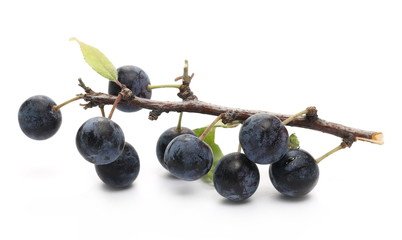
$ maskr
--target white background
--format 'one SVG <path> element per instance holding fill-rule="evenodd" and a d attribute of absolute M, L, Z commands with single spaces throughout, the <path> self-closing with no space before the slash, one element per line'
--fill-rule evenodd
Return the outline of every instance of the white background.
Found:
<path fill-rule="evenodd" d="M 164 239 L 283 239 L 400 239 L 401 191 L 400 116 L 401 93 L 402 35 L 402 9 L 400 1 L 234 1 L 151 1 L 39 1 L 1 1 L 0 6 L 0 66 L 2 85 L 1 101 L 2 107 L 0 185 L 0 239 L 150 239 L 156 237 Z M 75 134 L 80 125 L 89 118 L 100 114 L 97 109 L 83 111 L 77 102 L 62 108 L 63 124 L 56 136 L 46 141 L 34 141 L 25 137 L 18 127 L 17 114 L 20 104 L 28 97 L 39 94 L 47 95 L 59 103 L 83 92 L 77 85 L 78 76 L 96 91 L 107 91 L 107 81 L 95 73 L 84 61 L 77 44 L 67 39 L 75 37 L 102 50 L 117 67 L 128 64 L 137 65 L 147 72 L 153 84 L 168 84 L 181 74 L 185 58 L 189 60 L 190 73 L 195 72 L 192 89 L 201 100 L 222 105 L 294 114 L 310 105 L 316 106 L 320 117 L 350 126 L 385 133 L 385 146 L 359 142 L 321 162 L 319 185 L 306 197 L 295 201 L 280 197 L 269 181 L 268 166 L 260 166 L 261 178 L 259 190 L 243 204 L 231 204 L 215 192 L 214 188 L 201 182 L 184 182 L 171 178 L 156 160 L 155 146 L 158 137 L 166 128 L 176 125 L 177 113 L 164 114 L 155 123 L 147 120 L 148 110 L 131 114 L 115 113 L 114 119 L 123 129 L 127 139 L 138 151 L 141 161 L 141 172 L 131 188 L 120 191 L 109 189 L 98 178 L 92 165 L 82 159 L 75 147 Z M 289 132 L 298 134 L 303 148 L 317 157 L 340 143 L 339 138 L 317 132 L 289 127 Z M 218 129 L 217 140 L 225 153 L 237 151 L 237 129 Z M 208 125 L 214 117 L 185 113 L 183 125 L 193 128 Z M 162 89 L 153 91 L 153 99 L 176 101 L 176 89 Z"/>

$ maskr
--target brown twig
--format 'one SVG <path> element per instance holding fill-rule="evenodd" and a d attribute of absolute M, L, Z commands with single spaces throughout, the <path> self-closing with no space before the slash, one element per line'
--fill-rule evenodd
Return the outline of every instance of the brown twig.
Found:
<path fill-rule="evenodd" d="M 216 105 L 197 100 L 193 100 L 180 102 L 173 102 L 153 100 L 136 97 L 129 101 L 125 100 L 119 101 L 121 105 L 136 107 L 140 107 L 145 109 L 154 110 L 160 112 L 187 112 L 205 114 L 217 116 L 223 113 L 223 123 L 229 123 L 238 120 L 243 121 L 252 115 L 261 112 L 266 112 L 274 115 L 283 121 L 284 120 L 292 116 L 291 114 L 283 114 L 257 110 L 239 109 Z M 311 117 L 310 115 L 296 118 L 287 125 L 292 126 L 305 128 L 322 132 L 337 136 L 343 139 L 348 139 L 353 142 L 357 140 L 368 141 L 373 143 L 382 144 L 382 133 L 379 132 L 363 130 L 346 126 L 321 119 L 316 114 L 316 109 L 315 111 L 315 117 Z M 85 94 L 83 98 L 86 101 L 92 106 L 103 105 L 109 105 L 114 103 L 117 97 L 101 93 L 97 93 L 93 94 Z M 230 120 L 226 117 L 230 115 Z"/>

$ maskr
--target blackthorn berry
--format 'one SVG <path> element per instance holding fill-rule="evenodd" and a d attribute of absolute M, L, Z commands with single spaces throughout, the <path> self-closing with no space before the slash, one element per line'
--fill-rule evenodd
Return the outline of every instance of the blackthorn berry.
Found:
<path fill-rule="evenodd" d="M 273 115 L 264 113 L 259 113 L 249 117 L 249 118 L 245 120 L 240 130 L 239 139 L 241 145 L 247 158 L 256 163 L 263 164 L 269 164 L 277 161 L 287 152 L 289 141 L 289 137 L 287 129 L 277 117 Z"/>
<path fill-rule="evenodd" d="M 107 164 L 113 162 L 119 157 L 123 150 L 125 143 L 125 139 L 124 134 L 120 126 L 111 120 L 103 117 L 95 117 L 86 121 L 79 129 L 76 136 L 76 145 L 81 155 L 88 161 L 97 165 Z"/>
<path fill-rule="evenodd" d="M 18 113 L 18 119 L 20 127 L 24 134 L 30 138 L 36 140 L 42 140 L 47 139 L 51 137 L 57 132 L 61 125 L 62 120 L 62 116 L 60 110 L 57 111 L 53 109 L 53 106 L 56 106 L 55 102 L 47 96 L 40 95 L 36 95 L 27 99 L 20 107 Z"/>
<path fill-rule="evenodd" d="M 271 164 L 269 171 L 269 175 L 272 183 L 275 188 L 281 193 L 287 196 L 292 197 L 298 197 L 303 196 L 310 192 L 316 185 L 318 181 L 319 175 L 319 169 L 317 164 L 314 158 L 307 152 L 303 150 L 299 149 L 290 149 L 278 162 Z"/>
<path fill-rule="evenodd" d="M 171 174 L 181 179 L 189 181 L 196 180 L 208 173 L 211 168 L 213 161 L 213 154 L 211 149 L 208 144 L 205 143 L 195 136 L 190 134 L 184 134 L 178 136 L 171 141 L 168 145 L 165 152 L 164 156 L 164 160 L 168 170 Z"/>
<path fill-rule="evenodd" d="M 96 172 L 99 177 L 106 185 L 117 188 L 121 188 L 126 187 L 133 183 L 137 177 L 139 173 L 140 167 L 140 162 L 139 157 L 136 151 L 132 145 L 126 142 L 122 153 L 116 160 L 111 163 L 103 165 L 95 165 Z"/>
<path fill-rule="evenodd" d="M 251 161 L 243 154 L 238 152 L 234 152 L 226 155 L 221 158 L 217 164 L 215 168 L 213 178 L 214 186 L 218 193 L 224 197 L 230 200 L 235 201 L 241 201 L 246 199 L 253 195 L 257 189 L 259 184 L 260 178 L 259 170 L 255 163 Z"/>
<path fill-rule="evenodd" d="M 129 65 L 127 66 L 123 66 L 117 69 L 118 75 L 118 81 L 123 84 L 132 91 L 135 96 L 142 98 L 150 99 L 152 94 L 153 93 L 146 88 L 150 85 L 150 81 L 148 76 L 141 68 L 134 66 Z M 115 82 L 109 80 L 109 85 L 108 92 L 109 94 L 117 96 L 121 89 Z M 142 109 L 139 107 L 134 107 L 118 105 L 116 108 L 124 112 L 136 112 Z"/>
<path fill-rule="evenodd" d="M 160 136 L 157 142 L 156 147 L 156 154 L 159 161 L 162 166 L 166 169 L 167 169 L 167 167 L 164 161 L 164 155 L 167 145 L 176 137 L 183 134 L 190 134 L 196 136 L 196 135 L 192 130 L 188 128 L 182 127 L 178 130 L 177 127 L 172 127 L 163 132 Z"/>

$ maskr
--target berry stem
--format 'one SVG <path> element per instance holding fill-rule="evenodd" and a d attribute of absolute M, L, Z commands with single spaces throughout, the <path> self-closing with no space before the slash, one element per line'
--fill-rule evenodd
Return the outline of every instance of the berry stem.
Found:
<path fill-rule="evenodd" d="M 124 86 L 123 85 L 120 81 L 116 80 L 114 81 L 122 90 Z"/>
<path fill-rule="evenodd" d="M 102 117 L 106 117 L 104 109 L 104 106 L 103 105 L 98 107 L 100 108 Z"/>
<path fill-rule="evenodd" d="M 119 93 L 116 99 L 113 104 L 112 108 L 109 114 L 108 119 L 111 119 L 116 108 L 118 104 L 121 100 L 122 99 L 122 95 L 123 94 Z"/>
<path fill-rule="evenodd" d="M 78 96 L 73 98 L 67 101 L 55 106 L 53 106 L 54 111 L 56 111 L 56 112 L 62 107 L 70 103 L 83 98 L 83 96 L 81 95 Z"/>
<path fill-rule="evenodd" d="M 207 135 L 218 121 L 222 119 L 223 114 L 219 114 L 221 115 L 218 115 L 215 119 L 205 130 L 199 138 L 201 141 L 205 141 L 204 140 Z"/>
<path fill-rule="evenodd" d="M 302 115 L 307 114 L 309 110 L 307 109 L 306 109 L 302 111 L 292 116 L 291 116 L 283 121 L 282 123 L 285 125 L 286 125 L 291 122 L 298 117 Z"/>
<path fill-rule="evenodd" d="M 345 148 L 346 146 L 346 144 L 342 143 L 340 145 L 326 153 L 320 157 L 315 160 L 317 164 L 318 163 L 320 162 L 324 159 L 336 152 L 340 150 Z"/>
<path fill-rule="evenodd" d="M 149 85 L 147 86 L 147 90 L 149 91 L 153 89 L 164 88 L 180 88 L 181 85 L 179 84 L 167 84 L 163 85 Z"/>
<path fill-rule="evenodd" d="M 241 153 L 242 152 L 242 148 L 240 143 L 239 142 L 237 152 Z"/>
<path fill-rule="evenodd" d="M 182 120 L 183 112 L 180 112 L 178 123 L 176 129 L 179 133 L 180 132 L 182 128 Z"/>

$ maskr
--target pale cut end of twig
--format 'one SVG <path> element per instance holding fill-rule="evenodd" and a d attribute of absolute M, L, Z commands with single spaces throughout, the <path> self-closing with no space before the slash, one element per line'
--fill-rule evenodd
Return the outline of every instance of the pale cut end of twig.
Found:
<path fill-rule="evenodd" d="M 360 137 L 356 137 L 356 140 L 368 142 L 376 144 L 383 145 L 384 143 L 384 134 L 382 132 L 378 132 L 373 134 L 371 139 L 364 138 Z"/>

